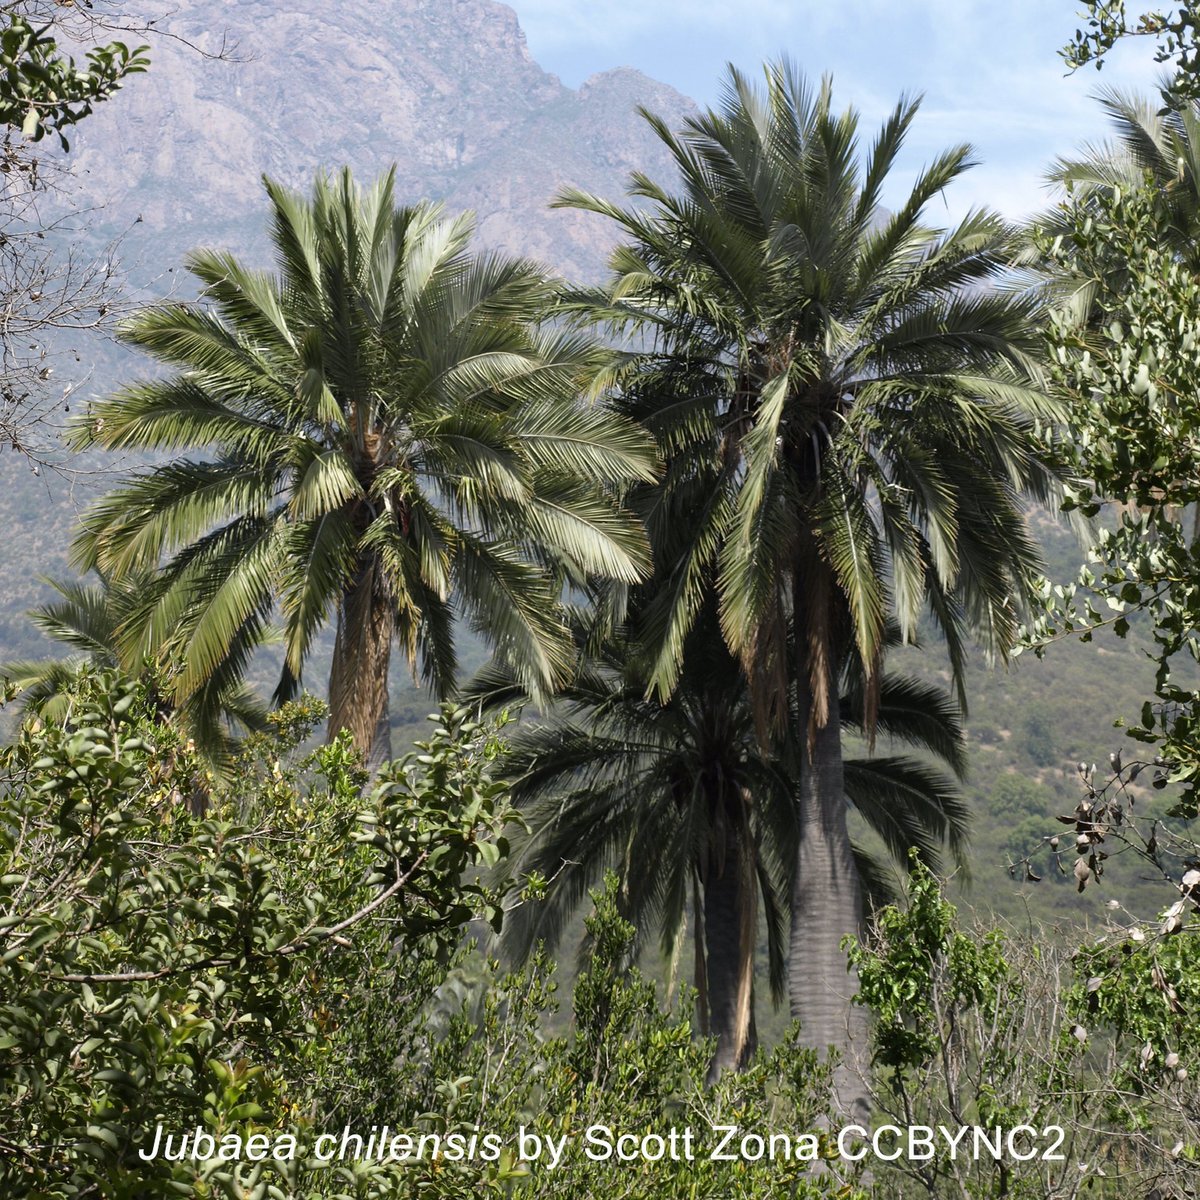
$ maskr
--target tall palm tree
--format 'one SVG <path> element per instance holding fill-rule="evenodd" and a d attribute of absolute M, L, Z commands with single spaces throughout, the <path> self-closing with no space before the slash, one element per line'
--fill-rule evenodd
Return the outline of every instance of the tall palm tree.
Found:
<path fill-rule="evenodd" d="M 744 671 L 723 644 L 711 603 L 690 635 L 680 682 L 666 702 L 647 696 L 647 680 L 629 643 L 613 637 L 584 658 L 579 674 L 544 721 L 520 727 L 512 739 L 510 769 L 531 834 L 515 851 L 510 869 L 553 879 L 546 901 L 518 908 L 506 923 L 504 943 L 520 957 L 541 940 L 556 943 L 579 905 L 608 869 L 618 871 L 628 915 L 643 939 L 657 927 L 668 962 L 676 963 L 691 913 L 700 1026 L 717 1040 L 710 1074 L 745 1065 L 755 1049 L 754 988 L 760 910 L 767 937 L 769 982 L 774 999 L 785 991 L 786 924 L 796 837 L 796 775 L 759 745 Z M 872 755 L 846 762 L 846 797 L 901 865 L 915 846 L 925 862 L 937 868 L 943 844 L 958 857 L 966 841 L 967 813 L 951 775 L 917 757 Z M 890 675 L 882 682 L 877 727 L 892 740 L 911 743 L 961 776 L 966 758 L 957 709 L 937 687 Z M 521 700 L 520 690 L 504 672 L 489 667 L 469 686 L 468 693 L 495 706 Z M 844 678 L 839 720 L 845 728 L 862 731 L 861 681 Z M 887 872 L 874 856 L 856 847 L 860 875 L 879 887 Z"/>
<path fill-rule="evenodd" d="M 644 510 L 657 563 L 670 564 L 650 626 L 651 692 L 666 698 L 679 686 L 687 637 L 707 595 L 716 592 L 724 639 L 747 673 L 760 730 L 790 742 L 803 762 L 791 913 L 789 999 L 810 1043 L 849 1051 L 862 1033 L 840 940 L 860 927 L 860 889 L 846 822 L 846 784 L 835 682 L 848 659 L 856 660 L 864 681 L 864 719 L 869 735 L 878 718 L 885 632 L 893 619 L 909 641 L 925 611 L 940 630 L 959 681 L 969 631 L 1002 656 L 1016 637 L 1023 599 L 1041 560 L 1022 518 L 1022 494 L 1048 499 L 1053 480 L 1035 430 L 1060 415 L 1041 387 L 1036 299 L 1005 277 L 1016 239 L 1000 216 L 976 210 L 948 232 L 924 224 L 924 209 L 972 163 L 969 146 L 951 148 L 926 167 L 890 216 L 880 200 L 918 105 L 902 99 L 868 148 L 861 145 L 855 111 L 834 114 L 828 80 L 814 91 L 787 62 L 767 67 L 765 89 L 732 69 L 721 106 L 688 120 L 679 135 L 647 116 L 680 170 L 676 191 L 635 174 L 628 208 L 573 191 L 560 202 L 609 216 L 626 239 L 613 255 L 614 281 L 589 311 L 640 336 L 650 349 L 633 356 L 624 384 L 624 409 L 654 432 L 667 464 L 664 486 L 644 492 Z M 838 1091 L 862 1096 L 853 1071 L 843 1067 Z"/>
<path fill-rule="evenodd" d="M 123 338 L 174 372 L 137 382 L 91 408 L 78 434 L 107 448 L 186 452 L 188 456 L 144 470 L 89 509 L 75 545 L 76 560 L 114 574 L 162 565 L 123 632 L 128 647 L 149 649 L 182 629 L 181 697 L 201 687 L 220 662 L 239 661 L 277 605 L 282 617 L 285 663 L 276 698 L 293 694 L 317 634 L 336 610 L 336 638 L 329 684 L 330 730 L 348 728 L 360 748 L 379 758 L 387 741 L 387 674 L 393 642 L 439 694 L 451 688 L 455 676 L 454 612 L 461 608 L 534 693 L 548 692 L 567 676 L 573 650 L 559 600 L 563 585 L 583 586 L 592 575 L 633 582 L 649 567 L 643 531 L 619 503 L 618 489 L 654 477 L 654 449 L 632 423 L 579 397 L 599 355 L 592 342 L 539 323 L 555 294 L 541 270 L 523 260 L 469 254 L 470 217 L 447 217 L 438 205 L 396 206 L 392 172 L 364 192 L 345 170 L 334 179 L 318 177 L 308 200 L 267 179 L 276 273 L 250 270 L 227 253 L 198 251 L 187 262 L 202 288 L 200 301 L 150 307 L 124 327 Z"/>
<path fill-rule="evenodd" d="M 70 656 L 0 663 L 0 678 L 7 678 L 21 689 L 20 706 L 26 712 L 36 712 L 48 720 L 60 720 L 80 671 L 88 667 L 131 671 L 170 670 L 169 645 L 165 661 L 128 663 L 119 654 L 119 632 L 151 580 L 144 574 L 136 573 L 116 581 L 100 573 L 94 583 L 46 580 L 59 597 L 30 611 L 30 620 L 48 638 L 75 651 Z M 261 729 L 265 724 L 268 709 L 242 680 L 238 664 L 222 663 L 202 688 L 190 694 L 178 709 L 164 697 L 159 701 L 163 716 L 177 723 L 195 745 L 201 757 L 216 774 L 229 770 L 238 747 L 237 732 Z"/>
<path fill-rule="evenodd" d="M 1163 203 L 1169 237 L 1194 269 L 1200 269 L 1200 100 L 1178 108 L 1164 108 L 1161 95 L 1158 100 L 1115 88 L 1102 89 L 1097 98 L 1109 118 L 1115 136 L 1113 140 L 1085 145 L 1077 156 L 1057 158 L 1047 176 L 1051 182 L 1071 189 L 1077 200 L 1085 202 L 1093 192 L 1118 187 L 1128 190 L 1142 186 L 1148 178 Z"/>

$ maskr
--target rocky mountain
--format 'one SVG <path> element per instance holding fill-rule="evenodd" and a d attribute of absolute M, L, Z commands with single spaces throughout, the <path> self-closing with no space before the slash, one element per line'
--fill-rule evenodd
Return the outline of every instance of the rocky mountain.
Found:
<path fill-rule="evenodd" d="M 603 221 L 582 214 L 548 210 L 550 199 L 567 183 L 618 196 L 629 172 L 637 167 L 659 177 L 671 174 L 670 158 L 635 109 L 644 105 L 676 125 L 692 105 L 681 94 L 630 69 L 608 70 L 573 91 L 532 61 L 514 9 L 490 0 L 359 0 L 331 5 L 315 0 L 246 0 L 234 6 L 211 0 L 181 0 L 169 21 L 174 39 L 160 39 L 152 49 L 152 67 L 79 128 L 73 160 L 91 201 L 103 204 L 106 224 L 119 229 L 139 215 L 144 219 L 133 242 L 139 251 L 153 243 L 152 260 L 212 238 L 254 247 L 263 206 L 260 176 L 264 172 L 298 188 L 306 187 L 316 171 L 348 165 L 364 179 L 395 165 L 402 199 L 438 198 L 455 210 L 475 210 L 481 239 L 491 247 L 534 256 L 571 277 L 598 274 L 610 241 Z"/>

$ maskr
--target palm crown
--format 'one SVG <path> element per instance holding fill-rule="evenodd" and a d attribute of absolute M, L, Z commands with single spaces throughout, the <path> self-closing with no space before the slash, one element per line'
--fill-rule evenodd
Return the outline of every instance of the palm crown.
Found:
<path fill-rule="evenodd" d="M 75 546 L 79 562 L 117 572 L 163 564 L 123 632 L 127 647 L 152 646 L 183 628 L 180 692 L 199 688 L 215 673 L 238 674 L 276 606 L 283 624 L 284 667 L 277 697 L 293 692 L 318 632 L 336 610 L 337 633 L 330 684 L 331 729 L 348 726 L 363 749 L 378 745 L 386 726 L 387 667 L 394 640 L 440 693 L 454 681 L 454 610 L 461 608 L 535 694 L 553 688 L 567 673 L 572 649 L 558 599 L 565 581 L 580 586 L 593 574 L 632 582 L 648 569 L 644 534 L 620 505 L 615 490 L 654 476 L 654 454 L 646 438 L 627 421 L 578 397 L 598 354 L 590 341 L 539 325 L 554 290 L 539 270 L 522 260 L 469 255 L 470 219 L 446 217 L 438 206 L 396 207 L 391 173 L 364 193 L 345 171 L 334 180 L 319 177 L 309 201 L 267 180 L 277 272 L 251 271 L 225 253 L 194 252 L 188 265 L 203 287 L 201 302 L 152 307 L 125 326 L 124 337 L 175 372 L 132 385 L 93 408 L 81 433 L 110 448 L 202 452 L 141 473 L 92 507 Z"/>
<path fill-rule="evenodd" d="M 46 581 L 58 595 L 28 613 L 33 624 L 49 639 L 74 651 L 70 656 L 0 663 L 0 678 L 7 678 L 21 690 L 21 707 L 55 721 L 63 720 L 81 672 L 91 669 L 110 670 L 133 669 L 159 682 L 158 677 L 170 670 L 170 645 L 161 661 L 126 663 L 119 652 L 120 630 L 151 580 L 147 574 L 136 572 L 117 581 L 100 574 L 94 582 Z M 216 774 L 228 774 L 240 744 L 235 732 L 263 728 L 268 711 L 247 684 L 217 674 L 177 708 L 159 694 L 159 715 L 178 724 L 193 742 L 201 759 Z"/>
<path fill-rule="evenodd" d="M 1018 599 L 1038 557 L 1021 516 L 1021 492 L 1045 495 L 1052 482 L 1033 431 L 1059 414 L 1040 386 L 1035 296 L 1002 285 L 1015 240 L 999 216 L 974 211 L 949 233 L 922 224 L 924 206 L 972 163 L 966 145 L 945 152 L 924 170 L 896 213 L 881 211 L 882 191 L 918 105 L 902 100 L 864 156 L 855 112 L 834 115 L 828 81 L 814 93 L 787 63 L 769 68 L 765 93 L 733 70 L 722 109 L 692 119 L 678 137 L 648 116 L 679 166 L 683 187 L 675 194 L 638 175 L 630 192 L 650 204 L 629 210 L 577 192 L 560 201 L 609 215 L 629 239 L 614 255 L 615 280 L 601 310 L 609 320 L 649 329 L 655 349 L 635 357 L 625 382 L 627 410 L 654 431 L 669 462 L 666 487 L 654 489 L 646 511 L 657 560 L 672 564 L 655 625 L 654 687 L 669 694 L 681 668 L 683 639 L 711 583 L 718 589 L 724 635 L 758 681 L 764 700 L 782 713 L 788 613 L 798 616 L 815 721 L 824 723 L 841 650 L 855 648 L 870 681 L 876 678 L 889 616 L 911 637 L 926 603 L 945 634 L 957 664 L 968 626 L 1001 651 L 1015 636 Z"/>
<path fill-rule="evenodd" d="M 784 991 L 790 880 L 796 849 L 796 775 L 791 765 L 763 748 L 756 735 L 745 675 L 722 642 L 710 603 L 690 636 L 680 684 L 665 703 L 646 695 L 647 681 L 627 642 L 619 634 L 583 658 L 581 669 L 544 721 L 517 729 L 508 765 L 531 832 L 518 840 L 511 869 L 519 873 L 535 871 L 554 882 L 544 903 L 519 906 L 504 927 L 505 944 L 526 955 L 538 940 L 557 943 L 576 909 L 608 868 L 619 871 L 623 903 L 642 940 L 658 927 L 667 961 L 678 962 L 686 927 L 692 926 L 701 1027 L 717 1039 L 713 1068 L 744 1065 L 754 1050 L 753 987 L 761 911 L 772 996 L 778 1000 Z M 912 847 L 936 870 L 944 843 L 958 859 L 965 843 L 969 815 L 946 765 L 960 777 L 966 765 L 959 711 L 939 688 L 890 673 L 881 684 L 878 728 L 890 740 L 915 746 L 939 765 L 905 754 L 856 757 L 846 763 L 846 797 L 901 867 Z M 506 673 L 492 666 L 467 688 L 467 695 L 501 707 L 522 699 Z M 846 729 L 862 730 L 862 678 L 851 668 L 840 683 L 839 719 Z M 855 847 L 859 871 L 878 897 L 888 894 L 886 865 L 868 850 Z"/>

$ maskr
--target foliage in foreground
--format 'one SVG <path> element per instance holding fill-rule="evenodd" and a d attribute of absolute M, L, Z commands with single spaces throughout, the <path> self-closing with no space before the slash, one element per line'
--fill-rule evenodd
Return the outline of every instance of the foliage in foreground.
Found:
<path fill-rule="evenodd" d="M 495 731 L 448 709 L 419 753 L 384 769 L 370 793 L 346 738 L 305 756 L 298 749 L 323 713 L 309 701 L 288 707 L 248 744 L 237 779 L 198 817 L 182 800 L 191 751 L 149 704 L 147 687 L 108 673 L 84 673 L 61 728 L 30 721 L 0 759 L 0 1188 L 5 1196 L 50 1198 L 182 1196 L 252 1200 L 478 1196 L 675 1197 L 859 1196 L 865 1166 L 838 1158 L 832 1136 L 842 1118 L 829 1110 L 831 1065 L 795 1038 L 707 1087 L 711 1048 L 689 1021 L 690 997 L 672 1013 L 631 963 L 636 937 L 611 876 L 588 923 L 593 952 L 573 991 L 570 1035 L 549 1038 L 546 1019 L 557 1004 L 553 967 L 542 954 L 512 976 L 463 949 L 462 933 L 473 916 L 498 924 L 504 907 L 538 903 L 535 893 L 494 895 L 473 880 L 507 853 L 508 794 L 496 773 L 506 749 Z M 1183 1198 L 1200 1142 L 1194 1075 L 1200 1048 L 1181 1015 L 1162 1009 L 1161 975 L 1189 1011 L 1200 985 L 1195 937 L 1140 942 L 1118 927 L 1068 960 L 998 933 L 981 940 L 960 931 L 932 876 L 919 869 L 908 908 L 884 911 L 876 939 L 855 951 L 863 1003 L 876 1018 L 876 1124 L 1063 1124 L 1070 1136 L 1069 1168 L 933 1161 L 872 1162 L 874 1195 L 1071 1197 L 1090 1178 L 1093 1196 L 1153 1179 Z M 588 1156 L 620 1134 L 664 1137 L 623 1162 Z M 146 1160 L 161 1124 L 163 1136 L 200 1138 L 199 1155 Z M 749 1137 L 750 1158 L 711 1159 L 722 1125 Z M 792 1153 L 754 1159 L 757 1137 L 789 1136 Z M 541 1155 L 521 1154 L 520 1129 L 541 1138 Z M 693 1130 L 692 1156 L 668 1139 Z M 562 1147 L 557 1163 L 549 1161 L 548 1137 Z"/>
<path fill-rule="evenodd" d="M 240 1195 L 199 1180 L 196 1164 L 142 1163 L 135 1154 L 160 1121 L 167 1129 L 253 1132 L 288 1125 L 303 1104 L 310 1058 L 326 1040 L 339 980 L 367 947 L 397 960 L 414 986 L 432 987 L 431 967 L 448 960 L 464 922 L 477 914 L 498 921 L 497 901 L 469 877 L 496 862 L 505 848 L 501 830 L 508 818 L 504 789 L 488 778 L 493 741 L 449 709 L 422 754 L 389 766 L 366 798 L 360 792 L 365 778 L 344 736 L 287 769 L 279 756 L 311 728 L 313 713 L 287 709 L 278 719 L 282 741 L 259 740 L 242 767 L 244 794 L 219 797 L 202 818 L 182 803 L 192 754 L 172 727 L 155 719 L 145 688 L 110 674 L 84 676 L 62 726 L 27 722 L 17 742 L 0 752 L 0 1188 L 6 1196 Z"/>
<path fill-rule="evenodd" d="M 387 991 L 358 989 L 357 1008 L 347 1014 L 318 1103 L 338 1128 L 348 1116 L 364 1129 L 389 1124 L 432 1134 L 495 1132 L 505 1145 L 497 1163 L 433 1161 L 358 1167 L 353 1195 L 465 1197 L 486 1193 L 530 1197 L 547 1195 L 582 1200 L 614 1192 L 631 1200 L 673 1197 L 712 1200 L 790 1195 L 806 1200 L 820 1196 L 859 1197 L 857 1165 L 833 1161 L 829 1139 L 815 1132 L 828 1118 L 829 1068 L 791 1036 L 771 1054 L 758 1053 L 742 1073 L 726 1072 L 713 1088 L 706 1085 L 712 1043 L 697 1038 L 686 999 L 674 1013 L 660 1007 L 655 985 L 630 964 L 636 931 L 620 915 L 619 887 L 611 874 L 587 923 L 593 953 L 574 987 L 570 1036 L 546 1037 L 546 1016 L 557 1008 L 554 965 L 542 954 L 517 973 L 497 977 L 494 961 L 483 974 L 463 967 L 451 973 L 401 1057 L 379 1032 Z M 796 1145 L 808 1133 L 810 1159 L 735 1161 L 710 1158 L 721 1137 L 716 1126 L 737 1126 L 740 1134 L 787 1133 Z M 520 1128 L 566 1142 L 557 1166 L 545 1154 L 527 1163 L 514 1156 Z M 625 1161 L 588 1157 L 624 1133 L 638 1139 Z M 304 1195 L 327 1196 L 323 1175 L 306 1175 Z M 661 1159 L 652 1140 L 644 1158 L 639 1144 L 646 1135 L 662 1137 L 669 1143 Z M 692 1129 L 692 1156 L 687 1158 L 682 1134 Z M 675 1157 L 670 1148 L 670 1130 L 676 1130 Z"/>
<path fill-rule="evenodd" d="M 1115 528 L 1102 530 L 1075 588 L 1065 594 L 1046 585 L 1046 614 L 1033 632 L 1042 639 L 1077 632 L 1087 637 L 1095 627 L 1111 623 L 1120 637 L 1129 633 L 1132 613 L 1143 612 L 1150 618 L 1158 668 L 1154 700 L 1147 702 L 1133 736 L 1157 749 L 1162 778 L 1181 785 L 1180 815 L 1196 816 L 1200 771 L 1200 692 L 1181 684 L 1179 666 L 1188 659 L 1200 662 L 1200 643 L 1194 635 L 1200 621 L 1200 526 L 1183 518 L 1200 499 L 1197 477 L 1196 389 L 1200 374 L 1200 286 L 1172 251 L 1166 227 L 1169 215 L 1150 185 L 1128 194 L 1116 188 L 1077 211 L 1071 234 L 1049 248 L 1062 267 L 1094 290 L 1094 321 L 1083 329 L 1068 318 L 1056 321 L 1051 331 L 1057 383 L 1070 400 L 1076 475 L 1087 482 L 1068 500 L 1093 517 L 1107 504 L 1115 510 Z M 1125 263 L 1127 278 L 1114 282 L 1108 267 L 1115 257 Z"/>
<path fill-rule="evenodd" d="M 86 65 L 79 65 L 72 57 L 60 51 L 50 23 L 38 28 L 23 14 L 10 12 L 14 6 L 7 5 L 6 25 L 0 32 L 0 123 L 20 130 L 22 136 L 33 141 L 41 140 L 49 131 L 57 134 L 64 151 L 70 147 L 64 130 L 90 114 L 96 104 L 110 98 L 129 75 L 144 72 L 149 64 L 146 45 L 131 49 L 119 41 L 87 50 Z"/>
<path fill-rule="evenodd" d="M 1183 1005 L 1193 1012 L 1200 985 L 1200 920 L 1193 918 L 1187 938 L 1151 937 L 1118 921 L 1071 953 L 1041 935 L 1033 940 L 1002 930 L 965 931 L 933 874 L 915 861 L 907 905 L 882 911 L 873 937 L 850 951 L 861 981 L 858 999 L 875 1017 L 871 1060 L 876 1124 L 1029 1128 L 1017 1145 L 1028 1161 L 951 1154 L 943 1143 L 929 1159 L 901 1158 L 882 1181 L 878 1196 L 893 1197 L 960 1195 L 1065 1200 L 1076 1195 L 1194 1197 L 1200 1172 L 1200 1099 L 1194 1081 L 1200 1054 L 1193 1022 L 1182 1019 Z M 1063 1134 L 1054 1160 L 1041 1156 L 1058 1140 L 1057 1129 Z"/>
<path fill-rule="evenodd" d="M 1170 85 L 1163 98 L 1170 104 L 1181 101 L 1194 101 L 1200 94 L 1200 6 L 1193 0 L 1182 3 L 1146 9 L 1139 3 L 1137 15 L 1128 13 L 1125 0 L 1085 0 L 1079 14 L 1085 18 L 1084 27 L 1075 30 L 1074 37 L 1058 52 L 1070 70 L 1076 70 L 1086 65 L 1100 69 L 1115 46 L 1124 39 L 1145 38 L 1154 40 L 1153 60 L 1170 69 Z"/>
<path fill-rule="evenodd" d="M 545 1041 L 541 1022 L 554 1003 L 553 969 L 540 957 L 525 974 L 481 982 L 455 949 L 471 917 L 499 922 L 501 898 L 470 879 L 506 853 L 507 792 L 491 775 L 503 745 L 491 731 L 448 709 L 421 752 L 384 769 L 371 793 L 346 737 L 303 757 L 297 749 L 323 713 L 311 702 L 290 706 L 274 717 L 275 732 L 250 739 L 237 781 L 197 817 L 182 800 L 191 751 L 156 714 L 147 687 L 110 673 L 83 673 L 61 728 L 31 719 L 2 758 L 0 928 L 0 1186 L 7 1197 L 334 1197 L 463 1196 L 480 1192 L 590 1196 L 620 1180 L 625 1195 L 752 1196 L 794 1182 L 797 1196 L 827 1194 L 843 1185 L 842 1172 L 809 1179 L 809 1163 L 710 1163 L 703 1142 L 712 1123 L 809 1131 L 824 1114 L 830 1076 L 811 1053 L 789 1046 L 707 1091 L 709 1049 L 685 1018 L 661 1010 L 653 986 L 628 966 L 635 931 L 619 917 L 615 881 L 597 899 L 593 960 L 575 988 L 573 1036 Z M 408 1162 L 319 1156 L 320 1133 L 369 1135 L 384 1126 L 416 1135 L 493 1130 L 507 1145 L 494 1160 L 455 1163 L 448 1153 Z M 581 1152 L 583 1134 L 592 1124 L 640 1134 L 690 1125 L 697 1129 L 697 1162 L 597 1163 Z M 559 1167 L 517 1161 L 520 1126 L 574 1142 Z M 199 1138 L 201 1157 L 147 1158 L 161 1125 L 163 1136 Z"/>

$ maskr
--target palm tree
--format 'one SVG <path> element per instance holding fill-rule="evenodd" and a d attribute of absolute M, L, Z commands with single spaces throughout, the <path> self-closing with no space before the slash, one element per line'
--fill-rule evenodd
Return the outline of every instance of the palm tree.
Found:
<path fill-rule="evenodd" d="M 148 651 L 179 630 L 184 667 L 176 683 L 181 698 L 202 687 L 220 663 L 244 659 L 276 605 L 282 616 L 284 663 L 276 700 L 293 695 L 317 635 L 336 609 L 336 637 L 329 683 L 330 732 L 346 727 L 369 758 L 387 752 L 387 670 L 394 641 L 439 695 L 454 685 L 454 614 L 461 609 L 535 694 L 547 693 L 568 675 L 573 650 L 559 600 L 564 585 L 583 586 L 592 575 L 633 582 L 649 567 L 644 532 L 619 503 L 617 489 L 654 477 L 654 449 L 630 422 L 580 398 L 580 386 L 600 359 L 591 341 L 538 324 L 555 291 L 537 267 L 517 259 L 469 254 L 470 217 L 448 218 L 437 205 L 395 206 L 392 172 L 364 193 L 345 170 L 334 180 L 318 176 L 309 201 L 267 179 L 276 274 L 250 270 L 225 252 L 193 252 L 188 266 L 202 286 L 201 300 L 150 307 L 124 327 L 123 338 L 174 372 L 135 383 L 93 407 L 78 434 L 108 447 L 190 455 L 143 471 L 90 508 L 75 545 L 77 563 L 115 574 L 162 565 L 122 631 L 126 650 Z"/>
<path fill-rule="evenodd" d="M 790 1004 L 810 1043 L 849 1051 L 862 1033 L 840 940 L 860 928 L 860 889 L 847 827 L 841 722 L 836 719 L 837 679 L 850 659 L 864 678 L 864 723 L 870 737 L 878 721 L 885 636 L 890 620 L 910 642 L 924 611 L 941 632 L 960 688 L 968 632 L 1002 656 L 1016 638 L 1022 602 L 1041 561 L 1022 516 L 1022 495 L 1048 499 L 1053 481 L 1036 430 L 1061 414 L 1040 386 L 1037 300 L 1006 277 L 1016 238 L 1000 216 L 976 210 L 949 232 L 927 227 L 923 210 L 972 163 L 969 146 L 947 150 L 923 170 L 893 215 L 882 212 L 881 195 L 918 105 L 902 99 L 868 149 L 861 147 L 856 113 L 834 114 L 828 80 L 814 92 L 787 62 L 767 67 L 765 90 L 732 69 L 720 107 L 689 120 L 679 135 L 647 115 L 680 170 L 677 192 L 635 174 L 629 209 L 574 191 L 559 202 L 609 216 L 626 239 L 613 255 L 614 282 L 584 310 L 641 338 L 650 349 L 631 355 L 623 392 L 623 409 L 654 432 L 667 465 L 663 486 L 645 490 L 642 502 L 662 585 L 647 624 L 651 693 L 668 698 L 681 683 L 686 641 L 707 596 L 715 591 L 725 641 L 746 671 L 762 735 L 785 739 L 802 762 L 789 965 Z M 842 1068 L 838 1092 L 862 1096 L 853 1070 Z"/>
<path fill-rule="evenodd" d="M 118 649 L 120 630 L 151 580 L 140 572 L 116 581 L 100 573 L 94 583 L 46 580 L 60 598 L 37 607 L 28 614 L 34 625 L 48 638 L 75 651 L 71 656 L 2 663 L 0 675 L 19 687 L 21 709 L 55 721 L 62 719 L 80 671 L 92 668 L 150 673 L 170 672 L 169 646 L 164 661 L 131 664 L 121 659 Z M 228 771 L 238 748 L 237 730 L 253 731 L 266 725 L 267 707 L 240 678 L 241 670 L 234 664 L 222 663 L 202 688 L 190 694 L 178 709 L 165 697 L 160 697 L 160 714 L 178 724 L 211 770 L 220 775 Z"/>
<path fill-rule="evenodd" d="M 1111 87 L 1097 96 L 1114 129 L 1114 140 L 1084 145 L 1077 156 L 1058 158 L 1046 178 L 1069 195 L 1069 203 L 1035 217 L 1033 228 L 1046 240 L 1071 234 L 1078 210 L 1093 211 L 1096 197 L 1117 188 L 1126 193 L 1149 187 L 1155 194 L 1162 217 L 1160 235 L 1193 273 L 1200 272 L 1200 102 L 1194 100 L 1181 107 L 1164 106 L 1166 92 L 1156 101 Z M 1060 260 L 1046 278 L 1047 298 L 1081 325 L 1097 320 L 1094 301 L 1099 281 L 1093 277 L 1080 277 L 1066 270 Z M 1109 285 L 1121 289 L 1128 269 L 1116 255 L 1102 268 L 1109 273 Z M 1027 261 L 1037 262 L 1040 251 L 1032 238 Z"/>
<path fill-rule="evenodd" d="M 1115 141 L 1084 145 L 1079 156 L 1058 158 L 1047 175 L 1050 182 L 1070 189 L 1077 200 L 1085 203 L 1094 192 L 1119 187 L 1126 191 L 1144 186 L 1148 179 L 1164 205 L 1167 234 L 1194 271 L 1200 269 L 1200 101 L 1193 101 L 1180 108 L 1164 107 L 1162 102 L 1115 88 L 1103 89 L 1097 97 L 1114 128 Z M 1060 227 L 1052 215 L 1043 222 L 1052 230 Z"/>
<path fill-rule="evenodd" d="M 717 1040 L 710 1079 L 726 1068 L 744 1066 L 755 1050 L 754 981 L 760 910 L 765 920 L 770 988 L 776 1001 L 784 994 L 789 891 L 796 844 L 795 774 L 759 745 L 745 675 L 723 642 L 711 602 L 690 635 L 680 682 L 666 702 L 647 696 L 647 681 L 628 642 L 617 636 L 583 659 L 579 673 L 546 720 L 517 729 L 509 768 L 531 832 L 509 864 L 518 873 L 536 872 L 554 881 L 544 902 L 518 907 L 505 923 L 504 944 L 520 958 L 541 941 L 555 944 L 591 888 L 612 868 L 622 878 L 622 899 L 641 940 L 657 926 L 667 961 L 677 963 L 690 909 L 700 1026 Z M 911 846 L 935 869 L 944 843 L 957 858 L 965 845 L 967 813 L 951 776 L 916 757 L 872 755 L 846 762 L 846 795 L 897 862 L 904 864 Z M 882 683 L 877 728 L 893 740 L 909 742 L 962 775 L 966 759 L 957 710 L 939 688 L 889 675 Z M 467 694 L 495 706 L 521 702 L 520 690 L 504 672 L 491 667 L 474 680 Z M 862 731 L 862 690 L 859 680 L 844 678 L 840 717 L 843 727 Z M 882 892 L 886 872 L 874 855 L 855 847 L 859 874 Z"/>

